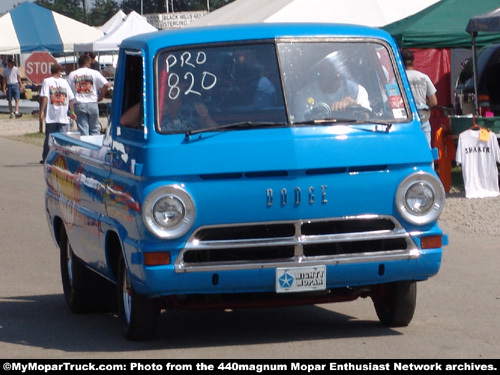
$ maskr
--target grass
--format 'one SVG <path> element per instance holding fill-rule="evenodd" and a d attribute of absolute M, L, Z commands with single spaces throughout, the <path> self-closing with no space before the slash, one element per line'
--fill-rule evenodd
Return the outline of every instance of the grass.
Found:
<path fill-rule="evenodd" d="M 43 145 L 45 138 L 45 134 L 43 133 L 38 132 L 34 133 L 30 133 L 22 135 L 8 136 L 4 137 L 13 140 L 38 146 L 43 147 Z"/>
<path fill-rule="evenodd" d="M 8 135 L 2 136 L 5 138 L 35 145 L 43 147 L 43 141 L 44 143 L 45 133 L 35 132 L 37 133 L 32 133 L 20 135 Z M 28 114 L 23 114 L 23 117 L 20 119 L 10 119 L 10 113 L 0 113 L 0 121 L 7 121 L 12 122 L 25 120 L 26 118 L 31 119 L 31 118 L 38 119 L 38 115 Z"/>

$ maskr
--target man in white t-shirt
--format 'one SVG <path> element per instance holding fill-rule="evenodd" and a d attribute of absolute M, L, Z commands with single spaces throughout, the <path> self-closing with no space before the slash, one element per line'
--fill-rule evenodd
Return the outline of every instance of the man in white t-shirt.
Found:
<path fill-rule="evenodd" d="M 431 126 L 429 121 L 430 115 L 430 108 L 434 107 L 438 104 L 436 94 L 437 91 L 429 76 L 419 71 L 414 69 L 414 54 L 409 50 L 403 50 L 402 55 L 406 70 L 406 72 L 411 88 L 417 107 L 419 111 L 422 123 L 421 127 L 427 139 L 429 146 L 431 146 Z"/>
<path fill-rule="evenodd" d="M 45 122 L 45 139 L 42 154 L 42 159 L 39 163 L 44 163 L 49 151 L 48 142 L 50 134 L 56 132 L 67 132 L 69 128 L 68 108 L 70 112 L 69 116 L 72 120 L 76 119 L 73 103 L 74 97 L 73 93 L 67 81 L 61 75 L 63 68 L 60 64 L 55 64 L 51 66 L 51 77 L 44 79 L 40 92 L 41 97 L 39 118 L 41 123 Z"/>
<path fill-rule="evenodd" d="M 19 70 L 16 66 L 15 61 L 10 57 L 6 68 L 4 68 L 3 74 L 2 89 L 4 94 L 6 94 L 10 115 L 10 119 L 14 117 L 18 118 L 22 116 L 19 112 L 19 108 L 20 94 L 23 87 Z M 15 112 L 14 112 L 12 104 L 12 98 L 15 102 Z"/>
<path fill-rule="evenodd" d="M 82 135 L 91 135 L 100 134 L 99 113 L 98 102 L 102 101 L 110 85 L 104 76 L 99 72 L 90 68 L 91 60 L 88 55 L 82 55 L 79 59 L 79 69 L 71 72 L 68 77 L 68 81 L 75 97 L 75 112 L 77 116 L 77 125 L 79 130 Z"/>

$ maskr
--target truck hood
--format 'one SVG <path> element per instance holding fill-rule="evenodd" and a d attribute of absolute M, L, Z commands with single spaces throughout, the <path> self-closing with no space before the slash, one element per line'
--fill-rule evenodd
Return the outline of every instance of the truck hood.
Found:
<path fill-rule="evenodd" d="M 152 176 L 173 176 L 177 178 L 188 175 L 211 176 L 239 173 L 308 171 L 338 168 L 350 169 L 377 167 L 385 169 L 391 165 L 431 163 L 433 158 L 423 134 L 416 134 L 411 125 L 398 125 L 399 129 L 392 128 L 389 132 L 382 130 L 373 131 L 373 127 L 347 126 L 332 126 L 283 128 L 196 134 L 187 138 L 183 135 L 163 136 L 165 141 L 162 146 L 153 147 L 144 163 L 145 175 Z"/>

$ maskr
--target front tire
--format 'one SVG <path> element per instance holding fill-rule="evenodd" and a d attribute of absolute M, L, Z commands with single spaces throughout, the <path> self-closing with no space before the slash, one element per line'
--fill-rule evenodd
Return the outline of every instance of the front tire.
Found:
<path fill-rule="evenodd" d="M 120 255 L 118 278 L 118 315 L 125 337 L 130 340 L 145 340 L 151 338 L 155 332 L 158 316 L 160 311 L 156 299 L 150 298 L 136 293 L 131 284 L 124 258 Z"/>
<path fill-rule="evenodd" d="M 372 297 L 377 315 L 381 323 L 387 326 L 394 327 L 398 327 L 407 326 L 411 321 L 415 312 L 417 289 L 415 281 L 403 281 L 379 285 L 375 286 Z"/>

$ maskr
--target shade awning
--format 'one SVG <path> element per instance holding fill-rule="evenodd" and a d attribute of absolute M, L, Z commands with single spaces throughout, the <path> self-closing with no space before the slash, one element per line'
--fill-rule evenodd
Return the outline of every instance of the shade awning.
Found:
<path fill-rule="evenodd" d="M 13 54 L 28 53 L 36 51 L 45 51 L 56 53 L 73 52 L 75 43 L 82 43 L 91 42 L 103 36 L 102 31 L 42 7 L 30 2 L 24 2 L 0 18 L 0 29 L 2 32 L 2 38 L 0 38 L 0 53 L 5 54 Z"/>

